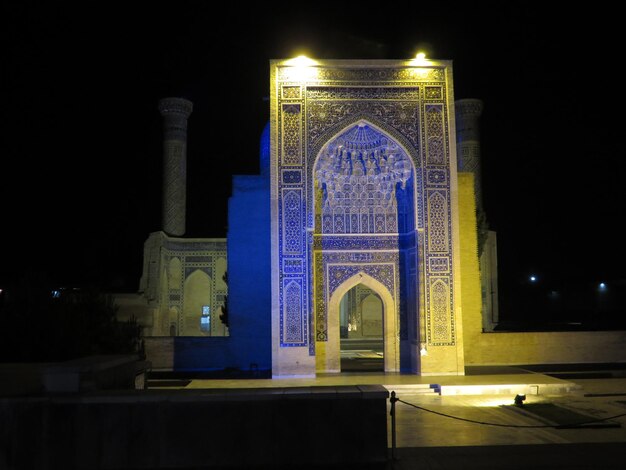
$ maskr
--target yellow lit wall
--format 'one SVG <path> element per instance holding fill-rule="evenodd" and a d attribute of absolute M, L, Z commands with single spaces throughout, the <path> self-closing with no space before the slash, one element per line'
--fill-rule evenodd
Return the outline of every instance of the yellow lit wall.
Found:
<path fill-rule="evenodd" d="M 465 343 L 470 345 L 466 354 L 466 365 L 534 364 L 583 363 L 605 363 L 626 362 L 626 331 L 590 331 L 588 332 L 496 332 L 472 334 L 471 339 L 466 336 Z"/>
<path fill-rule="evenodd" d="M 459 172 L 458 177 L 460 250 L 461 248 L 461 289 L 462 297 L 461 301 L 463 325 L 465 362 L 475 347 L 475 336 L 481 332 L 482 328 L 481 306 L 482 308 L 480 278 L 477 243 L 476 209 L 474 191 L 474 173 Z"/>
<path fill-rule="evenodd" d="M 473 173 L 458 173 L 459 209 L 459 223 L 462 267 L 461 276 L 465 365 L 493 365 L 579 363 L 597 363 L 626 362 L 626 331 L 560 332 L 482 332 L 480 275 L 477 254 L 476 224 Z"/>

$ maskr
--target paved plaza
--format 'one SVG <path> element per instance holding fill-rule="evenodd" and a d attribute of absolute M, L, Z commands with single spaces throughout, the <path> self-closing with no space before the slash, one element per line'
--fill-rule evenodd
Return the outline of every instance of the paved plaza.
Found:
<path fill-rule="evenodd" d="M 574 469 L 626 469 L 626 379 L 619 374 L 613 378 L 585 378 L 593 374 L 580 374 L 580 378 L 562 379 L 514 367 L 475 368 L 473 375 L 432 377 L 376 373 L 329 374 L 312 378 L 273 380 L 193 380 L 183 388 L 190 389 L 205 388 L 326 387 L 360 384 L 383 384 L 390 392 L 395 391 L 400 401 L 396 406 L 396 442 L 395 459 L 390 459 L 385 468 L 410 469 L 529 469 L 569 468 Z M 552 404 L 593 420 L 619 416 L 608 421 L 609 426 L 557 429 L 540 416 L 525 412 L 523 407 L 538 403 Z M 528 393 L 521 409 L 512 405 L 517 391 L 523 389 L 539 392 Z M 389 445 L 392 441 L 391 418 L 388 423 Z M 403 402 L 423 408 L 418 409 Z"/>

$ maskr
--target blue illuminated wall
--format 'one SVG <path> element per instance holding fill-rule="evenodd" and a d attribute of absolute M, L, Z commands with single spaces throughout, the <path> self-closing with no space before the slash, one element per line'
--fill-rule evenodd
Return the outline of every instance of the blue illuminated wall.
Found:
<path fill-rule="evenodd" d="M 268 170 L 269 124 L 262 133 L 260 159 L 261 175 L 235 175 L 232 181 L 232 195 L 229 200 L 228 213 L 227 254 L 229 336 L 204 338 L 184 337 L 174 338 L 174 370 L 210 370 L 237 369 L 241 371 L 269 371 L 271 367 L 271 339 L 270 234 L 269 175 Z"/>
<path fill-rule="evenodd" d="M 246 368 L 251 363 L 257 364 L 259 369 L 267 370 L 271 369 L 271 334 L 270 237 L 269 170 L 267 157 L 269 150 L 269 123 L 262 134 L 260 158 L 261 175 L 239 175 L 233 177 L 232 195 L 229 201 L 227 246 L 228 250 L 228 303 L 231 340 L 235 343 L 231 353 L 237 363 Z"/>

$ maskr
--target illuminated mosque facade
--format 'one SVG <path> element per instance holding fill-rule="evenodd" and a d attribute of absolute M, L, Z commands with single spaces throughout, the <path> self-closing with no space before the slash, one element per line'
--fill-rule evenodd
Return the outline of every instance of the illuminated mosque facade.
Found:
<path fill-rule="evenodd" d="M 270 120 L 261 137 L 260 175 L 234 175 L 226 239 L 185 239 L 186 128 L 193 104 L 181 98 L 165 98 L 158 105 L 164 120 L 163 230 L 150 235 L 144 246 L 144 267 L 139 289 L 149 312 L 142 317 L 148 358 L 163 367 L 178 370 L 214 370 L 233 368 L 270 371 L 273 377 L 307 377 L 341 371 L 341 340 L 375 338 L 381 340 L 384 371 L 431 375 L 462 374 L 472 345 L 467 338 L 492 330 L 497 321 L 496 234 L 487 230 L 481 199 L 479 121 L 483 102 L 472 99 L 454 101 L 451 61 L 403 61 L 301 60 L 271 60 Z M 228 328 L 218 317 L 227 302 Z"/>

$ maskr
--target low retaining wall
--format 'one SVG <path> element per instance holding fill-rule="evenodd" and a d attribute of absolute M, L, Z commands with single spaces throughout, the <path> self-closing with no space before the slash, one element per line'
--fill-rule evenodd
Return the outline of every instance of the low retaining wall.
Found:
<path fill-rule="evenodd" d="M 0 400 L 0 468 L 15 469 L 47 469 L 68 468 L 91 469 L 114 468 L 172 469 L 213 467 L 252 468 L 262 466 L 297 468 L 305 464 L 365 464 L 387 461 L 387 390 L 378 385 L 357 386 L 258 389 L 147 391 L 88 394 L 83 395 L 33 398 L 8 398 Z"/>
<path fill-rule="evenodd" d="M 45 366 L 42 370 L 42 380 L 45 391 L 62 393 L 97 390 L 124 389 L 136 389 L 137 376 L 144 373 L 146 369 L 150 368 L 149 364 L 144 361 L 140 361 L 136 355 L 100 355 L 98 356 L 90 356 L 64 362 L 56 363 Z"/>
<path fill-rule="evenodd" d="M 149 362 L 140 360 L 136 355 L 100 355 L 86 357 L 63 362 L 49 363 L 22 363 L 0 364 L 0 396 L 32 396 L 47 393 L 73 393 L 97 390 L 128 389 L 144 388 L 146 374 L 150 367 Z"/>
<path fill-rule="evenodd" d="M 500 332 L 472 334 L 465 329 L 465 365 L 503 365 L 536 364 L 593 363 L 615 363 L 626 362 L 626 331 L 553 332 Z"/>

